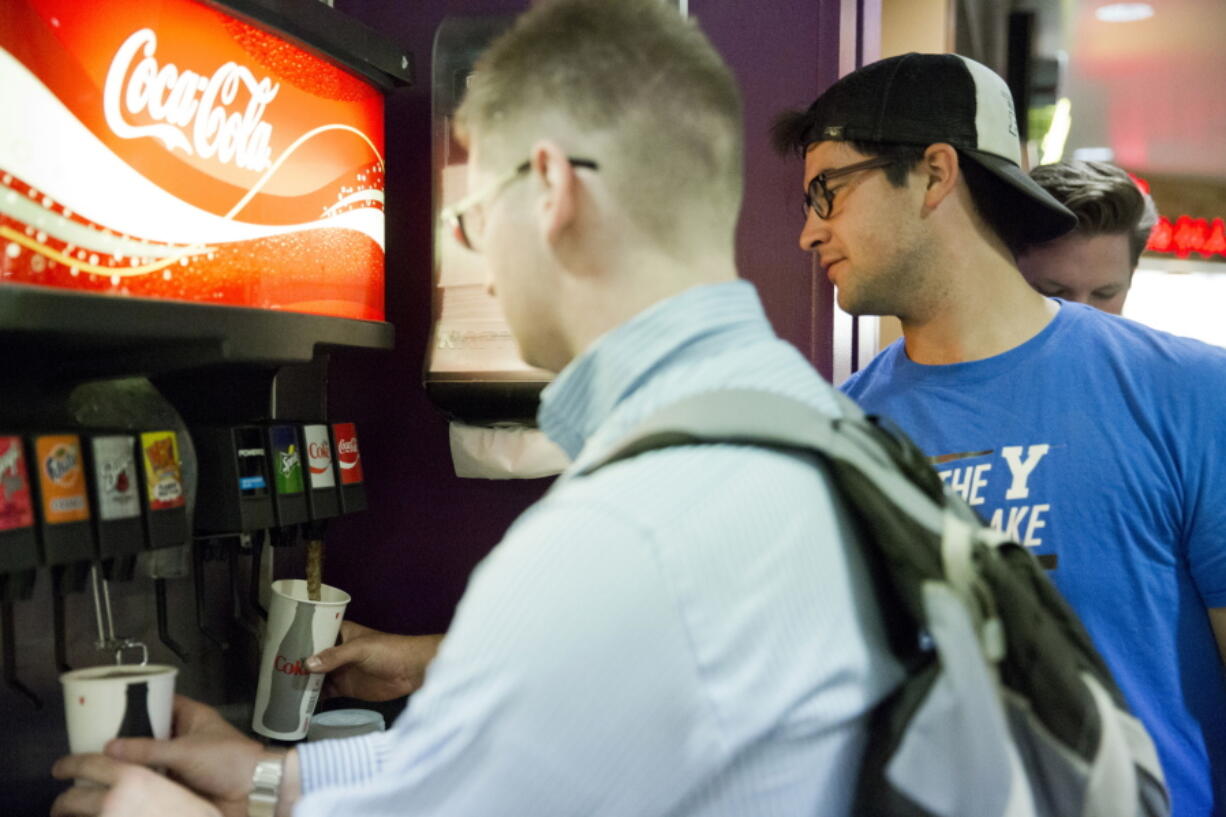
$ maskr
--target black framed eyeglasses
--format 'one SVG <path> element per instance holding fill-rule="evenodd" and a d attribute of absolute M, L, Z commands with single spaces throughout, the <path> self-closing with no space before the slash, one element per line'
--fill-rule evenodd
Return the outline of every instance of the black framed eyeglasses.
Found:
<path fill-rule="evenodd" d="M 832 213 L 835 194 L 839 188 L 832 189 L 828 187 L 828 181 L 857 172 L 866 170 L 884 168 L 897 163 L 899 159 L 886 157 L 878 157 L 865 161 L 819 173 L 810 181 L 804 197 L 804 204 L 806 216 L 810 208 L 819 218 L 826 219 Z"/>
<path fill-rule="evenodd" d="M 453 205 L 443 208 L 439 215 L 440 220 L 448 229 L 457 243 L 471 251 L 480 252 L 472 238 L 481 235 L 484 227 L 484 207 L 512 183 L 527 174 L 530 167 L 530 160 L 525 160 L 519 165 L 493 180 L 487 185 Z M 595 161 L 587 159 L 568 157 L 568 162 L 574 167 L 598 170 L 598 165 Z"/>

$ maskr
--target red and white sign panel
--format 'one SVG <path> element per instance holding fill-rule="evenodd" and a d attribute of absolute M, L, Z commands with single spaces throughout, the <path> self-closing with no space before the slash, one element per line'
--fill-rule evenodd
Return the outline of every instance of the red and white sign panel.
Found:
<path fill-rule="evenodd" d="M 116 295 L 161 298 L 377 320 L 384 320 L 383 100 L 378 88 L 274 35 L 192 0 L 4 0 L 0 5 L 0 81 L 5 103 L 0 123 L 0 282 L 31 284 Z"/>
<path fill-rule="evenodd" d="M 364 479 L 362 464 L 355 423 L 333 423 L 332 428 L 332 435 L 335 442 L 334 454 L 339 471 L 341 486 L 362 483 Z"/>

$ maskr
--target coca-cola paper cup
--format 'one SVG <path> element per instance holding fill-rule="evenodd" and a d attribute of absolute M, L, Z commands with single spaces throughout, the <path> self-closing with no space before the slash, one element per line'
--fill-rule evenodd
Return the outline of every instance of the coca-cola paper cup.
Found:
<path fill-rule="evenodd" d="M 72 754 L 101 752 L 108 741 L 116 737 L 150 737 L 163 739 L 170 738 L 175 678 L 179 669 L 166 665 L 106 665 L 73 670 L 60 676 L 64 698 L 69 747 Z"/>
<path fill-rule="evenodd" d="M 308 657 L 335 644 L 345 609 L 350 600 L 348 593 L 326 584 L 321 585 L 321 601 L 311 601 L 308 597 L 306 580 L 285 579 L 272 582 L 272 596 L 265 630 L 252 727 L 255 732 L 268 737 L 287 741 L 300 740 L 306 736 L 323 681 L 323 674 L 311 674 L 304 665 Z"/>

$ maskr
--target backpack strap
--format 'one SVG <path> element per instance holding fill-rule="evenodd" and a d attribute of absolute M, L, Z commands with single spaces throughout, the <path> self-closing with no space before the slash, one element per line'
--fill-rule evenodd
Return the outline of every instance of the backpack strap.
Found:
<path fill-rule="evenodd" d="M 906 580 L 890 581 L 917 623 L 925 620 L 922 584 L 926 579 L 947 583 L 971 612 L 986 652 L 995 661 L 1004 651 L 1000 626 L 973 563 L 973 550 L 978 544 L 995 545 L 995 532 L 985 527 L 972 509 L 946 489 L 923 453 L 900 432 L 889 432 L 844 395 L 835 392 L 843 416 L 833 416 L 797 399 L 756 389 L 721 389 L 686 397 L 659 410 L 602 455 L 576 472 L 577 477 L 587 476 L 605 467 L 659 448 L 706 444 L 745 445 L 815 453 L 830 467 L 835 485 L 887 564 L 893 565 L 886 573 L 908 576 Z M 923 532 L 940 545 L 929 548 L 913 544 L 925 538 L 905 534 L 905 529 Z"/>

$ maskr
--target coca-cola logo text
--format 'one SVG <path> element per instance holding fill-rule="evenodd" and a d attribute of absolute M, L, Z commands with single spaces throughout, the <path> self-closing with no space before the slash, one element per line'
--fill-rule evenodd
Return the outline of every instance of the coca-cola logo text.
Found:
<path fill-rule="evenodd" d="M 108 125 L 118 137 L 129 139 L 152 137 L 161 141 L 171 151 L 178 149 L 205 159 L 212 158 L 253 171 L 263 171 L 271 165 L 272 126 L 262 121 L 265 108 L 276 96 L 280 86 L 267 77 L 259 81 L 249 69 L 234 62 L 224 63 L 209 78 L 167 62 L 161 65 L 156 61 L 157 35 L 151 28 L 136 31 L 119 47 L 108 70 L 103 93 L 104 116 Z M 125 117 L 144 113 L 154 120 L 154 124 L 134 125 Z M 243 87 L 249 94 L 243 111 L 232 110 Z"/>
<path fill-rule="evenodd" d="M 274 664 L 274 671 L 293 676 L 307 676 L 311 674 L 305 667 L 304 659 L 300 658 L 292 662 L 288 659 L 278 654 L 275 659 Z"/>
<path fill-rule="evenodd" d="M 356 438 L 338 440 L 337 444 L 338 452 L 343 456 L 352 458 L 358 456 L 358 444 Z"/>
<path fill-rule="evenodd" d="M 313 460 L 331 460 L 331 455 L 330 448 L 327 443 L 321 442 L 313 442 L 308 445 L 308 450 L 309 458 Z"/>

